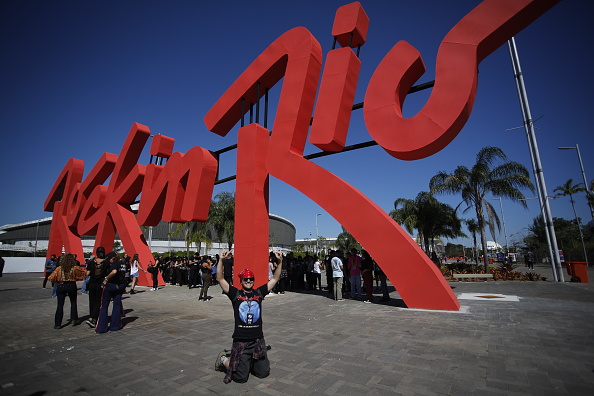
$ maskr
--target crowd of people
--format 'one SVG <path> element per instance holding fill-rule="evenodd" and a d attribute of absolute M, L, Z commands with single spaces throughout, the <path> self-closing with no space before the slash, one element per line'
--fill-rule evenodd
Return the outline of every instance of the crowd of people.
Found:
<path fill-rule="evenodd" d="M 217 358 L 216 368 L 227 373 L 224 381 L 246 382 L 250 374 L 263 378 L 269 375 L 270 368 L 266 351 L 270 348 L 266 345 L 261 328 L 261 305 L 266 295 L 283 294 L 288 290 L 295 291 L 308 290 L 327 291 L 336 302 L 349 298 L 369 303 L 373 302 L 373 292 L 382 291 L 382 301 L 390 300 L 386 276 L 367 251 L 353 249 L 345 255 L 339 250 L 329 250 L 325 257 L 308 254 L 296 257 L 292 252 L 284 255 L 280 252 L 270 252 L 268 265 L 269 271 L 268 280 L 262 280 L 263 285 L 254 289 L 255 276 L 251 270 L 245 269 L 238 274 L 239 282 L 238 288 L 233 286 L 235 265 L 232 252 L 225 251 L 212 257 L 195 254 L 187 257 L 164 257 L 158 254 L 146 266 L 140 262 L 138 255 L 120 255 L 114 252 L 106 253 L 104 247 L 98 247 L 95 253 L 82 266 L 74 254 L 53 255 L 46 261 L 43 288 L 51 281 L 53 296 L 58 297 L 53 328 L 59 329 L 63 328 L 64 306 L 68 296 L 70 303 L 70 318 L 67 324 L 79 325 L 83 322 L 79 317 L 77 302 L 77 281 L 83 281 L 83 292 L 89 296 L 89 315 L 85 323 L 99 333 L 118 331 L 123 328 L 122 319 L 125 315 L 122 300 L 124 293 L 135 294 L 140 272 L 150 273 L 152 278 L 151 291 L 159 290 L 159 274 L 168 285 L 201 289 L 198 301 L 209 301 L 209 286 L 217 283 L 232 302 L 236 327 L 231 351 L 224 350 Z M 322 288 L 322 273 L 326 273 L 327 289 Z M 377 285 L 374 291 L 373 285 L 374 279 Z"/>
<path fill-rule="evenodd" d="M 121 302 L 121 296 L 126 293 L 135 294 L 140 272 L 150 273 L 152 280 L 150 291 L 158 290 L 159 274 L 167 285 L 185 287 L 189 289 L 200 288 L 198 301 L 209 301 L 208 289 L 211 285 L 219 283 L 216 278 L 217 269 L 220 260 L 220 256 L 198 255 L 165 257 L 157 254 L 147 266 L 140 262 L 137 254 L 121 256 L 113 252 L 106 254 L 104 247 L 98 247 L 95 253 L 82 266 L 74 254 L 66 254 L 59 256 L 53 255 L 46 261 L 43 288 L 47 287 L 49 281 L 52 285 L 52 296 L 58 298 L 58 306 L 56 314 L 55 328 L 62 328 L 63 308 L 66 296 L 70 298 L 71 306 L 70 322 L 76 325 L 80 324 L 77 313 L 76 282 L 84 280 L 82 290 L 84 294 L 88 294 L 89 304 L 89 318 L 84 322 L 99 332 L 106 332 L 107 308 L 112 303 L 117 317 L 125 316 Z M 282 259 L 283 264 L 279 280 L 269 294 L 285 294 L 285 291 L 327 291 L 337 302 L 349 298 L 369 303 L 374 301 L 373 292 L 382 291 L 381 301 L 390 301 L 386 275 L 365 250 L 359 252 L 354 248 L 345 255 L 339 250 L 329 250 L 326 256 L 321 257 L 311 254 L 295 256 L 293 252 L 289 252 L 280 259 L 271 251 L 269 258 L 269 281 Z M 233 253 L 229 252 L 222 261 L 223 278 L 229 285 L 233 285 L 234 267 Z M 108 329 L 114 331 L 122 327 L 115 321 Z M 322 288 L 322 274 L 326 274 L 326 288 Z"/>

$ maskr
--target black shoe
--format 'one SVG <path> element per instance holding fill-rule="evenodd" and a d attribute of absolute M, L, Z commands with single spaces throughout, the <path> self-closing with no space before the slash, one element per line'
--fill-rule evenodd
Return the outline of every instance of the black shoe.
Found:
<path fill-rule="evenodd" d="M 95 328 L 96 326 L 96 321 L 91 319 L 87 320 L 84 322 L 91 328 Z"/>
<path fill-rule="evenodd" d="M 132 294 L 130 295 L 137 293 L 133 290 L 130 290 L 129 294 Z"/>
<path fill-rule="evenodd" d="M 60 325 L 56 325 L 55 327 L 54 325 L 54 329 L 61 329 L 61 326 Z"/>
<path fill-rule="evenodd" d="M 81 319 L 77 319 L 73 321 L 73 326 L 77 326 L 81 324 L 82 322 L 82 320 Z"/>

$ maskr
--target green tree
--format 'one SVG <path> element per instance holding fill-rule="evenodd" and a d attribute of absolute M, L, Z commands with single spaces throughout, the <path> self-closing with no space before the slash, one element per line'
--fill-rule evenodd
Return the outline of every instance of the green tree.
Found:
<path fill-rule="evenodd" d="M 211 204 L 208 223 L 211 224 L 219 242 L 227 241 L 228 249 L 231 250 L 234 240 L 235 207 L 235 197 L 233 193 L 229 192 L 222 192 L 217 194 Z"/>
<path fill-rule="evenodd" d="M 344 252 L 349 252 L 353 248 L 360 250 L 361 246 L 355 238 L 342 226 L 342 232 L 338 236 L 336 241 L 336 245 L 338 249 L 342 250 Z"/>
<path fill-rule="evenodd" d="M 429 255 L 432 247 L 434 249 L 435 240 L 440 237 L 453 238 L 461 237 L 466 235 L 461 231 L 461 221 L 457 216 L 455 210 L 450 206 L 440 202 L 432 195 L 428 192 L 420 192 L 414 200 L 399 198 L 394 202 L 394 210 L 390 212 L 390 215 L 395 221 L 404 226 L 407 231 L 412 234 L 413 230 L 417 230 L 421 241 L 421 245 L 424 251 Z"/>
<path fill-rule="evenodd" d="M 303 242 L 296 242 L 292 247 L 292 251 L 297 253 L 301 253 L 305 251 L 305 246 Z"/>
<path fill-rule="evenodd" d="M 528 171 L 522 164 L 510 161 L 500 148 L 494 147 L 485 147 L 478 152 L 476 162 L 470 170 L 464 166 L 458 166 L 452 173 L 440 172 L 431 179 L 430 184 L 431 192 L 437 194 L 462 194 L 462 203 L 467 204 L 467 209 L 474 208 L 476 213 L 483 252 L 485 270 L 488 270 L 488 255 L 485 227 L 488 223 L 490 228 L 499 223 L 496 212 L 487 199 L 487 194 L 492 194 L 498 197 L 506 198 L 519 203 L 525 208 L 527 208 L 521 189 L 527 188 L 533 191 L 533 186 L 530 180 Z M 485 222 L 485 214 L 489 217 L 489 221 Z M 494 164 L 499 161 L 503 162 L 498 165 Z"/>
<path fill-rule="evenodd" d="M 570 261 L 574 261 L 582 260 L 583 252 L 579 242 L 579 233 L 577 229 L 575 220 L 571 221 L 561 218 L 554 217 L 553 221 L 559 249 L 563 250 L 566 260 Z M 535 253 L 538 259 L 549 257 L 548 245 L 547 243 L 545 225 L 541 214 L 533 219 L 533 223 L 528 228 L 528 233 L 523 240 L 526 249 Z M 582 230 L 585 235 L 590 238 L 585 239 L 587 250 L 591 253 L 593 248 L 593 244 L 591 238 L 591 234 L 586 230 Z"/>
<path fill-rule="evenodd" d="M 578 230 L 583 249 L 583 258 L 587 263 L 588 261 L 582 228 L 579 218 L 575 209 L 575 203 L 573 197 L 575 194 L 587 191 L 583 183 L 574 184 L 573 179 L 570 178 L 562 185 L 555 188 L 554 191 L 558 193 L 554 197 L 566 196 L 570 196 L 569 197 L 574 214 L 575 223 Z"/>
<path fill-rule="evenodd" d="M 176 229 L 174 233 L 176 236 L 183 235 L 184 240 L 186 245 L 187 255 L 189 255 L 189 250 L 192 244 L 196 245 L 196 250 L 200 255 L 201 246 L 204 241 L 207 247 L 212 243 L 210 236 L 207 231 L 208 231 L 208 223 L 200 222 L 186 222 L 177 224 Z"/>
<path fill-rule="evenodd" d="M 445 247 L 445 253 L 446 257 L 457 257 L 464 254 L 464 245 L 460 244 L 447 243 Z"/>

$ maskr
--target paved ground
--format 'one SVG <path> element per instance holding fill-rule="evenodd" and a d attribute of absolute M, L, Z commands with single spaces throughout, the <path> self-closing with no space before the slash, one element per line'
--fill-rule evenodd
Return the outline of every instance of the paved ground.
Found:
<path fill-rule="evenodd" d="M 152 292 L 143 287 L 140 293 L 124 298 L 126 328 L 118 332 L 98 335 L 84 324 L 53 330 L 53 318 L 56 301 L 50 297 L 51 289 L 41 289 L 41 274 L 23 274 L 6 274 L 0 281 L 0 395 L 179 395 L 183 394 L 364 395 L 400 394 L 407 395 L 591 395 L 594 388 L 594 284 L 539 282 L 451 282 L 457 296 L 506 296 L 502 298 L 461 299 L 462 311 L 455 313 L 409 310 L 404 308 L 395 291 L 391 293 L 393 300 L 386 304 L 368 304 L 350 300 L 335 302 L 325 293 L 292 293 L 266 298 L 264 305 L 265 336 L 272 349 L 269 353 L 272 369 L 271 376 L 263 380 L 252 378 L 245 384 L 223 384 L 223 373 L 213 371 L 213 362 L 220 349 L 231 347 L 232 311 L 228 299 L 220 294 L 218 286 L 211 288 L 212 300 L 206 303 L 197 301 L 199 290 L 168 286 Z M 87 297 L 79 294 L 79 312 L 87 314 Z M 547 275 L 548 267 L 537 267 L 537 271 Z"/>

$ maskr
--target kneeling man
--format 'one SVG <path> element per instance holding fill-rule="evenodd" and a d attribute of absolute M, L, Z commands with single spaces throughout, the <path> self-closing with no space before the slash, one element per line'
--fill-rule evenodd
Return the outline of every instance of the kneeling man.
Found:
<path fill-rule="evenodd" d="M 280 278 L 282 267 L 282 252 L 275 253 L 279 263 L 271 280 L 254 290 L 254 273 L 248 269 L 243 270 L 239 275 L 241 289 L 237 289 L 226 281 L 223 275 L 223 260 L 230 258 L 231 252 L 222 251 L 217 268 L 217 280 L 224 294 L 228 296 L 233 306 L 235 321 L 235 327 L 233 335 L 233 342 L 230 357 L 224 351 L 220 353 L 215 364 L 215 370 L 227 372 L 223 382 L 228 383 L 232 380 L 239 383 L 247 382 L 250 373 L 259 378 L 264 378 L 268 376 L 270 371 L 270 365 L 267 356 L 267 347 L 264 339 L 262 325 L 262 303 L 264 298 L 274 287 Z"/>

